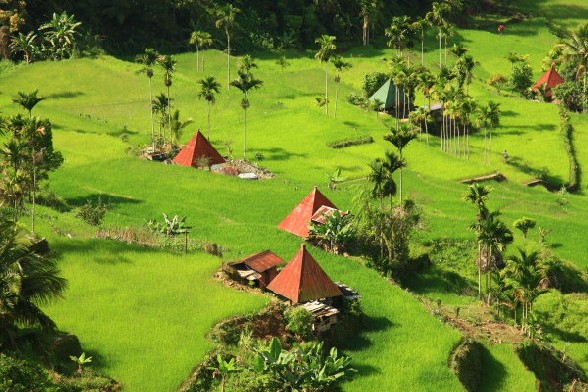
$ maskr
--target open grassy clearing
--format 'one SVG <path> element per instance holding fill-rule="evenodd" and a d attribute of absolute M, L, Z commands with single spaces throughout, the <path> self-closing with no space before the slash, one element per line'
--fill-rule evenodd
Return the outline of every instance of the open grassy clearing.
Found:
<path fill-rule="evenodd" d="M 300 244 L 300 240 L 274 227 L 315 184 L 326 186 L 328 174 L 341 166 L 350 179 L 367 175 L 367 163 L 390 146 L 380 137 L 386 132 L 374 115 L 348 105 L 343 96 L 358 89 L 365 72 L 387 69 L 381 57 L 390 57 L 392 50 L 351 49 L 353 69 L 343 74 L 337 120 L 312 104 L 314 97 L 323 93 L 324 73 L 311 52 L 290 52 L 292 66 L 283 72 L 274 64 L 277 54 L 259 54 L 257 76 L 265 82 L 263 89 L 252 93 L 248 121 L 249 157 L 260 151 L 265 157 L 263 164 L 279 175 L 272 181 L 247 182 L 193 170 L 141 161 L 124 153 L 128 145 L 118 138 L 127 127 L 132 145 L 146 143 L 150 132 L 147 77 L 135 74 L 139 66 L 109 57 L 20 66 L 0 78 L 0 104 L 5 114 L 16 111 L 9 99 L 18 91 L 40 90 L 41 95 L 52 97 L 40 103 L 35 112 L 55 122 L 55 147 L 63 152 L 67 163 L 51 177 L 53 190 L 75 205 L 100 195 L 112 205 L 105 225 L 143 225 L 146 219 L 158 217 L 164 212 L 185 215 L 194 227 L 193 236 L 227 246 L 226 258 L 231 259 L 269 247 L 288 260 Z M 73 240 L 61 238 L 53 246 L 63 253 L 62 267 L 71 284 L 67 298 L 47 308 L 61 327 L 77 334 L 98 360 L 95 366 L 122 381 L 129 391 L 172 390 L 211 346 L 203 337 L 214 321 L 261 306 L 267 299 L 233 292 L 210 279 L 220 261 L 205 255 L 177 256 L 109 243 L 75 238 L 93 233 L 67 214 L 46 213 L 57 216 L 56 225 L 75 236 Z M 438 238 L 471 239 L 474 235 L 464 230 L 474 217 L 473 208 L 460 200 L 466 188 L 454 180 L 499 170 L 511 181 L 496 186 L 489 205 L 502 209 L 507 224 L 523 215 L 535 218 L 540 226 L 554 229 L 549 239 L 558 254 L 586 267 L 584 234 L 588 228 L 588 207 L 583 196 L 568 196 L 569 204 L 560 208 L 556 195 L 519 185 L 545 167 L 554 178 L 566 181 L 567 163 L 559 135 L 559 122 L 556 106 L 495 95 L 484 82 L 493 73 L 509 73 L 508 51 L 529 52 L 538 78 L 540 60 L 555 41 L 543 20 L 537 19 L 508 27 L 506 34 L 499 38 L 494 31 L 462 30 L 458 37 L 480 63 L 471 92 L 481 101 L 492 99 L 502 102 L 502 126 L 495 131 L 491 166 L 482 165 L 482 135 L 472 136 L 473 153 L 469 161 L 441 153 L 437 139 L 413 141 L 405 151 L 409 165 L 404 187 L 423 207 L 429 229 L 418 237 L 423 242 Z M 447 356 L 460 334 L 431 317 L 415 298 L 353 261 L 313 251 L 333 278 L 350 284 L 364 295 L 363 304 L 369 319 L 368 329 L 347 348 L 361 374 L 344 389 L 361 391 L 385 386 L 387 390 L 459 390 L 459 383 L 446 367 Z M 196 100 L 197 79 L 213 73 L 224 85 L 212 112 L 212 142 L 225 154 L 224 142 L 232 140 L 235 156 L 241 156 L 243 133 L 241 95 L 236 89 L 226 90 L 225 56 L 216 50 L 205 51 L 206 72 L 195 72 L 195 54 L 181 54 L 171 93 L 184 118 L 193 117 L 197 126 L 206 131 L 206 103 Z M 496 368 L 504 371 L 489 375 L 488 390 L 527 390 L 534 378 L 522 369 L 510 346 L 494 346 L 489 348 Z M 586 118 L 573 115 L 580 163 L 588 164 Z M 329 142 L 364 135 L 372 135 L 377 143 L 337 150 L 326 147 Z M 352 208 L 353 185 L 344 185 L 341 191 L 326 194 L 343 209 Z M 471 298 L 431 290 L 425 294 L 448 303 L 472 302 Z M 586 345 L 574 342 L 568 353 L 585 364 Z M 164 91 L 160 74 L 155 73 L 154 94 Z M 434 65 L 439 55 L 434 49 L 426 52 L 426 61 Z M 508 165 L 502 161 L 501 152 L 507 148 L 512 158 Z M 146 374 L 145 369 L 159 368 L 161 362 L 170 364 L 156 373 Z M 130 330 L 123 327 L 130 317 L 137 321 Z M 435 39 L 429 39 L 428 48 L 435 48 Z M 186 142 L 195 126 L 182 138 Z"/>

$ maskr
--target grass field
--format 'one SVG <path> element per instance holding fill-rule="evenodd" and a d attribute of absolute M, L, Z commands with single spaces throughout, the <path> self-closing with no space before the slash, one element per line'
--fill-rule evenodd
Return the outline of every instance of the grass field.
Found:
<path fill-rule="evenodd" d="M 388 70 L 382 58 L 391 56 L 391 49 L 355 48 L 344 54 L 354 66 L 342 75 L 337 118 L 313 104 L 314 97 L 324 93 L 324 70 L 309 52 L 287 52 L 292 65 L 283 72 L 275 63 L 278 53 L 257 53 L 257 75 L 265 85 L 250 95 L 251 105 L 248 114 L 248 157 L 263 153 L 262 164 L 278 175 L 275 179 L 249 182 L 196 170 L 142 161 L 127 153 L 127 148 L 147 143 L 150 129 L 148 78 L 137 74 L 138 65 L 110 57 L 21 65 L 5 70 L 0 77 L 0 107 L 5 115 L 18 111 L 10 99 L 18 91 L 38 90 L 45 97 L 33 113 L 53 120 L 55 145 L 67 159 L 63 167 L 51 175 L 51 189 L 74 206 L 99 197 L 110 204 L 105 226 L 143 226 L 146 219 L 159 218 L 162 213 L 187 215 L 194 239 L 222 244 L 228 261 L 269 247 L 288 261 L 299 247 L 301 240 L 275 227 L 316 184 L 342 209 L 352 209 L 355 187 L 368 172 L 367 163 L 392 148 L 382 137 L 386 131 L 375 116 L 345 102 L 345 95 L 359 90 L 364 73 Z M 212 346 L 205 336 L 213 323 L 236 313 L 249 312 L 262 306 L 270 297 L 245 294 L 225 287 L 211 278 L 221 261 L 199 252 L 184 256 L 91 239 L 94 230 L 78 222 L 72 212 L 60 213 L 44 208 L 45 220 L 41 229 L 61 256 L 61 266 L 71 285 L 65 298 L 45 308 L 62 329 L 77 334 L 95 359 L 94 367 L 122 381 L 126 391 L 172 391 Z M 507 224 L 524 215 L 536 219 L 539 226 L 552 229 L 549 240 L 557 254 L 585 268 L 588 264 L 584 234 L 588 229 L 588 206 L 585 195 L 569 195 L 563 208 L 553 193 L 520 185 L 541 170 L 564 182 L 568 171 L 556 106 L 493 93 L 484 83 L 491 74 L 510 72 L 506 55 L 512 51 L 530 54 L 537 79 L 541 60 L 556 40 L 545 21 L 561 14 L 558 23 L 572 27 L 582 19 L 587 7 L 577 0 L 577 12 L 561 13 L 569 1 L 523 2 L 535 8 L 538 17 L 509 27 L 502 37 L 494 29 L 460 30 L 455 40 L 463 42 L 479 62 L 471 92 L 480 102 L 499 100 L 503 113 L 500 127 L 495 130 L 490 166 L 482 163 L 483 135 L 472 134 L 472 156 L 468 160 L 441 153 L 438 138 L 415 140 L 405 150 L 409 164 L 403 188 L 422 206 L 427 229 L 418 236 L 419 241 L 474 239 L 466 228 L 475 217 L 474 208 L 460 200 L 466 189 L 457 180 L 500 170 L 509 181 L 493 185 L 490 208 L 500 208 Z M 461 390 L 459 382 L 447 367 L 447 357 L 461 334 L 433 317 L 415 297 L 354 260 L 311 250 L 333 279 L 342 281 L 359 290 L 368 320 L 368 328 L 346 348 L 360 374 L 343 388 L 349 391 Z M 214 74 L 224 86 L 212 110 L 211 142 L 224 154 L 229 153 L 225 145 L 231 143 L 236 157 L 243 155 L 243 112 L 239 105 L 241 95 L 236 89 L 226 90 L 226 56 L 217 50 L 206 50 L 206 71 L 195 72 L 195 53 L 177 54 L 178 66 L 170 93 L 183 117 L 196 120 L 181 140 L 186 142 L 197 127 L 206 130 L 206 102 L 196 100 L 197 79 Z M 497 371 L 484 374 L 485 390 L 521 391 L 533 389 L 533 375 L 524 370 L 509 345 L 489 346 L 488 367 Z M 588 117 L 573 114 L 580 165 L 588 165 Z M 330 142 L 365 135 L 373 136 L 376 143 L 337 150 L 327 147 Z M 328 175 L 341 166 L 346 177 L 360 180 L 341 186 L 340 191 L 327 191 Z M 451 303 L 470 302 L 474 299 L 432 289 L 423 294 Z M 586 344 L 573 343 L 567 351 L 586 367 Z M 438 56 L 432 31 L 425 59 L 434 69 Z M 155 95 L 165 90 L 158 71 L 153 80 Z M 73 238 L 57 236 L 49 227 L 49 222 Z M 501 152 L 506 148 L 512 157 L 509 163 L 503 163 Z M 128 144 L 121 140 L 122 133 L 131 136 Z"/>

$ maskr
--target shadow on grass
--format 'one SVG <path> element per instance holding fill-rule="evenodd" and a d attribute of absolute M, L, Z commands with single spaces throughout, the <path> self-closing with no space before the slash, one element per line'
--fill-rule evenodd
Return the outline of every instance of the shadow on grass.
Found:
<path fill-rule="evenodd" d="M 340 344 L 340 349 L 361 350 L 373 345 L 373 342 L 364 336 L 362 334 L 369 332 L 374 332 L 383 331 L 393 327 L 396 325 L 388 317 L 373 317 L 365 315 L 363 319 L 363 324 L 364 326 L 360 334 L 354 336 L 342 344 Z"/>
<path fill-rule="evenodd" d="M 86 195 L 67 198 L 65 200 L 68 205 L 74 206 L 80 206 L 90 202 L 94 204 L 98 203 L 99 201 L 108 205 L 133 204 L 138 204 L 143 202 L 142 200 L 134 199 L 134 198 L 116 195 L 104 194 L 89 194 L 91 195 Z"/>
<path fill-rule="evenodd" d="M 520 158 L 511 156 L 508 161 L 508 165 L 512 166 L 519 171 L 535 178 L 542 178 L 547 185 L 547 189 L 560 189 L 563 185 L 563 180 L 558 176 L 553 175 L 549 173 L 546 169 L 538 169 L 533 167 L 526 163 Z"/>
<path fill-rule="evenodd" d="M 125 264 L 132 264 L 133 260 L 128 257 L 122 255 L 128 252 L 138 252 L 147 254 L 158 253 L 162 251 L 158 249 L 109 239 L 67 239 L 65 238 L 52 242 L 52 250 L 55 250 L 57 257 L 61 259 L 63 255 L 73 253 L 83 253 L 87 255 L 84 259 L 87 262 L 93 262 L 104 265 Z"/>
<path fill-rule="evenodd" d="M 110 136 L 117 137 L 119 137 L 123 135 L 135 135 L 140 133 L 137 131 L 132 131 L 125 127 L 123 129 L 116 131 L 107 132 L 106 134 Z"/>
<path fill-rule="evenodd" d="M 493 392 L 502 390 L 503 385 L 507 374 L 505 366 L 496 359 L 486 347 L 482 351 L 482 371 L 480 387 L 480 392 Z"/>
<path fill-rule="evenodd" d="M 400 282 L 403 288 L 407 288 L 411 291 L 420 294 L 439 293 L 462 294 L 471 294 L 475 287 L 475 283 L 465 278 L 456 272 L 449 270 L 445 270 L 434 266 L 425 271 L 405 276 L 401 278 Z"/>
<path fill-rule="evenodd" d="M 273 147 L 271 148 L 256 148 L 255 151 L 263 154 L 266 159 L 270 160 L 283 161 L 288 160 L 293 157 L 307 158 L 309 154 L 303 153 L 293 153 L 286 150 L 280 147 Z"/>

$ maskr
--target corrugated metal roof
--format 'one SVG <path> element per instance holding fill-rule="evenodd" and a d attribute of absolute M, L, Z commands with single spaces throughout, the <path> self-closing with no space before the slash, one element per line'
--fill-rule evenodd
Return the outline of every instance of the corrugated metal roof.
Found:
<path fill-rule="evenodd" d="M 335 205 L 315 187 L 314 187 L 313 191 L 297 205 L 294 209 L 279 225 L 280 228 L 287 231 L 304 238 L 308 237 L 309 233 L 309 225 L 312 217 L 321 206 L 326 206 L 337 209 Z"/>
<path fill-rule="evenodd" d="M 296 303 L 301 303 L 323 298 L 341 296 L 342 294 L 339 288 L 329 277 L 302 244 L 299 251 L 285 268 L 277 275 L 266 288 L 289 299 Z"/>
<path fill-rule="evenodd" d="M 333 215 L 335 211 L 339 211 L 342 217 L 343 216 L 347 214 L 347 212 L 339 210 L 338 209 L 323 205 L 317 210 L 311 218 L 311 221 L 322 224 L 325 224 L 328 218 L 329 218 Z"/>
<path fill-rule="evenodd" d="M 199 158 L 205 156 L 210 159 L 210 165 L 223 163 L 226 161 L 209 142 L 199 130 L 190 141 L 178 154 L 174 159 L 174 163 L 179 164 L 184 166 L 195 167 L 197 166 L 197 162 Z"/>
<path fill-rule="evenodd" d="M 244 263 L 253 270 L 259 273 L 263 272 L 269 269 L 285 262 L 283 259 L 271 251 L 269 250 L 265 250 L 252 255 L 232 264 L 237 264 Z"/>

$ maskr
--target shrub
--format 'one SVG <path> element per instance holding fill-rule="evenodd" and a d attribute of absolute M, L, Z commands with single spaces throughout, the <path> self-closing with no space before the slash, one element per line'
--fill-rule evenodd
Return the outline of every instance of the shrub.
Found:
<path fill-rule="evenodd" d="M 510 78 L 510 82 L 513 88 L 523 96 L 527 96 L 529 89 L 533 83 L 533 74 L 532 67 L 525 61 L 520 61 L 513 64 L 511 77 Z"/>
<path fill-rule="evenodd" d="M 488 79 L 487 84 L 491 87 L 495 88 L 498 95 L 499 94 L 500 94 L 502 89 L 503 90 L 506 86 L 509 80 L 504 75 L 500 74 L 495 74 L 490 78 Z"/>
<path fill-rule="evenodd" d="M 330 143 L 329 146 L 336 149 L 343 148 L 351 146 L 354 146 L 373 143 L 374 141 L 373 137 L 369 136 L 365 136 L 367 137 L 362 137 L 342 140 L 340 141 Z"/>
<path fill-rule="evenodd" d="M 583 97 L 582 90 L 581 86 L 577 83 L 573 81 L 569 81 L 561 84 L 554 88 L 553 92 L 556 98 L 564 105 L 566 109 L 576 112 L 581 112 L 583 107 Z"/>
<path fill-rule="evenodd" d="M 199 157 L 198 156 L 196 163 L 197 167 L 201 169 L 209 169 L 211 165 L 210 163 L 211 161 L 209 157 L 204 155 Z"/>
<path fill-rule="evenodd" d="M 367 106 L 367 99 L 359 96 L 353 93 L 351 93 L 346 96 L 347 101 L 351 104 L 357 106 L 362 107 L 362 108 Z"/>
<path fill-rule="evenodd" d="M 305 339 L 309 339 L 312 338 L 312 314 L 302 307 L 296 306 L 297 307 L 292 307 L 286 310 L 285 317 L 287 322 L 286 329 Z"/>
<path fill-rule="evenodd" d="M 36 364 L 21 360 L 2 354 L 0 354 L 0 391 L 21 392 L 65 392 L 66 389 L 54 384 L 45 370 Z"/>
<path fill-rule="evenodd" d="M 560 108 L 561 136 L 564 143 L 569 162 L 569 179 L 565 186 L 568 192 L 574 192 L 580 190 L 581 176 L 581 169 L 576 154 L 576 150 L 574 144 L 574 127 L 572 126 L 569 114 L 564 108 Z"/>
<path fill-rule="evenodd" d="M 454 350 L 451 355 L 450 362 L 450 367 L 468 392 L 477 391 L 479 388 L 481 381 L 481 376 L 483 368 L 483 357 L 485 348 L 481 343 L 474 341 L 469 340 L 465 341 L 462 341 Z"/>
<path fill-rule="evenodd" d="M 529 230 L 530 230 L 536 226 L 536 221 L 533 219 L 525 217 L 523 217 L 513 222 L 513 227 L 514 227 L 522 232 L 524 238 L 526 238 Z"/>
<path fill-rule="evenodd" d="M 93 203 L 92 201 L 88 200 L 86 204 L 81 207 L 77 213 L 76 216 L 81 219 L 88 224 L 93 226 L 97 226 L 101 225 L 107 211 L 107 204 L 102 202 L 100 197 L 97 202 Z"/>
<path fill-rule="evenodd" d="M 364 94 L 364 97 L 368 98 L 372 96 L 388 79 L 388 75 L 384 73 L 380 72 L 373 72 L 365 75 L 362 84 L 362 90 Z"/>

